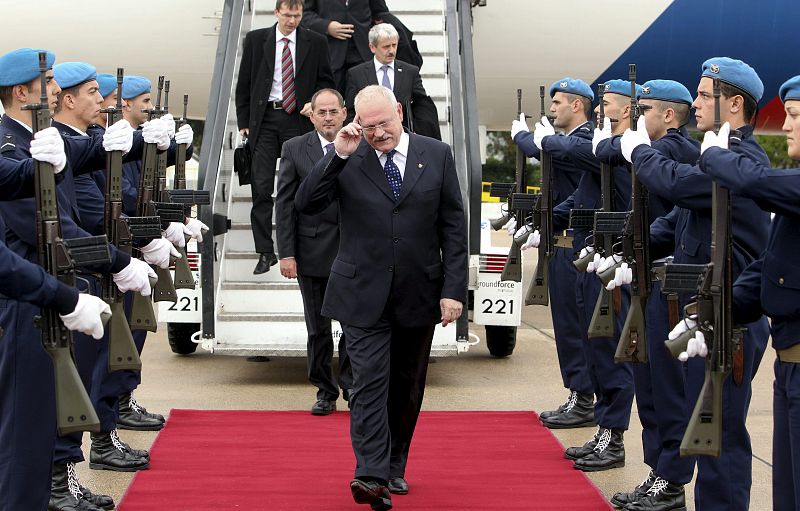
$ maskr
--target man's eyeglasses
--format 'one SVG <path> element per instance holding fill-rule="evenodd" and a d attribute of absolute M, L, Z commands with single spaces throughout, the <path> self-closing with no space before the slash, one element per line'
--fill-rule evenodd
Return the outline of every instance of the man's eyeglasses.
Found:
<path fill-rule="evenodd" d="M 292 14 L 279 12 L 278 14 L 285 19 L 291 19 L 299 21 L 302 17 L 302 14 Z"/>
<path fill-rule="evenodd" d="M 390 120 L 374 126 L 362 126 L 362 130 L 367 133 L 370 134 L 374 133 L 376 129 L 380 128 L 385 131 L 385 128 L 390 125 L 393 121 L 394 120 Z"/>
<path fill-rule="evenodd" d="M 335 109 L 332 109 L 328 110 L 319 110 L 315 112 L 315 115 L 321 118 L 323 118 L 329 116 L 334 117 L 338 115 L 341 111 L 342 110 Z"/>

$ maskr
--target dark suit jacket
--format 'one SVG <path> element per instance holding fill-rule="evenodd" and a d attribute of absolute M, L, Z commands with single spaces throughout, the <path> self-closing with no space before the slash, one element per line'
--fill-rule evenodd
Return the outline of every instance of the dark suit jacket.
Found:
<path fill-rule="evenodd" d="M 332 151 L 318 162 L 298 190 L 295 203 L 300 212 L 311 214 L 321 211 L 337 199 L 340 209 L 340 247 L 332 266 L 322 311 L 323 315 L 336 319 L 348 325 L 364 328 L 372 326 L 378 321 L 387 305 L 391 305 L 391 319 L 407 327 L 431 326 L 440 320 L 439 299 L 449 298 L 467 302 L 467 234 L 459 184 L 450 147 L 436 140 L 411 134 L 407 162 L 400 196 L 396 203 L 375 151 L 364 141 L 348 159 L 341 159 Z"/>
<path fill-rule="evenodd" d="M 251 144 L 255 144 L 271 89 L 274 70 L 277 24 L 271 27 L 252 31 L 246 34 L 236 89 L 236 105 L 238 129 L 249 128 Z M 324 37 L 305 29 L 297 27 L 295 83 L 298 112 L 317 90 L 334 86 L 332 71 L 327 58 L 327 43 Z"/>
<path fill-rule="evenodd" d="M 299 275 L 303 276 L 328 278 L 331 266 L 338 249 L 339 239 L 339 225 L 338 204 L 334 202 L 321 212 L 313 215 L 299 214 L 294 203 L 295 195 L 299 186 L 324 155 L 316 129 L 308 133 L 291 139 L 283 144 L 277 181 L 276 214 L 277 245 L 280 258 L 295 257 Z"/>
<path fill-rule="evenodd" d="M 388 10 L 384 0 L 350 0 L 345 6 L 345 0 L 306 0 L 301 25 L 327 37 L 330 54 L 330 62 L 333 69 L 339 69 L 344 67 L 347 52 L 348 40 L 340 40 L 327 36 L 327 29 L 331 21 L 354 25 L 354 31 L 352 38 L 361 56 L 364 61 L 371 59 L 372 55 L 368 43 L 368 33 L 372 25 L 373 14 L 384 12 Z"/>

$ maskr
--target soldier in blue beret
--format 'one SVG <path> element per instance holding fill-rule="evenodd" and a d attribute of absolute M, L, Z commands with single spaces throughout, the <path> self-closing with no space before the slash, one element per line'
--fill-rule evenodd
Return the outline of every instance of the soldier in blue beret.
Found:
<path fill-rule="evenodd" d="M 763 355 L 769 333 L 766 318 L 761 317 L 748 324 L 743 345 L 742 383 L 738 384 L 727 378 L 723 390 L 723 429 L 722 452 L 719 458 L 697 456 L 697 476 L 695 486 L 695 508 L 705 510 L 744 510 L 748 508 L 751 482 L 752 454 L 746 419 L 751 393 L 751 382 Z M 661 153 L 631 132 L 624 135 L 622 142 L 641 179 L 653 190 L 669 190 L 671 198 L 678 207 L 650 227 L 653 244 L 672 244 L 675 263 L 705 264 L 710 262 L 712 181 L 696 164 L 683 164 Z M 769 158 L 753 137 L 751 125 L 763 88 L 755 71 L 745 63 L 727 58 L 711 58 L 703 64 L 696 97 L 693 103 L 699 129 L 710 130 L 714 123 L 713 76 L 721 79 L 721 120 L 739 129 L 743 136 L 730 148 L 741 157 L 768 166 Z M 740 194 L 731 193 L 734 278 L 766 248 L 769 215 L 759 209 L 753 200 Z M 625 509 L 674 509 L 683 499 L 683 486 L 690 480 L 691 470 L 682 474 L 677 472 L 658 486 L 652 484 L 646 496 Z M 686 402 L 683 409 L 676 409 L 675 414 L 683 414 L 687 423 L 704 381 L 705 367 L 702 361 L 689 360 L 686 366 Z M 683 331 L 691 320 L 685 318 L 669 335 L 670 339 Z M 681 308 L 693 299 L 688 296 L 678 296 Z"/>
<path fill-rule="evenodd" d="M 111 94 L 116 92 L 117 86 L 117 79 L 115 75 L 108 73 L 98 73 L 96 79 L 99 86 L 99 92 L 104 99 L 108 99 L 110 95 L 113 95 L 113 101 L 116 102 L 116 94 Z"/>
<path fill-rule="evenodd" d="M 679 314 L 676 295 L 668 301 L 661 291 L 661 283 L 654 280 L 645 308 L 648 361 L 642 364 L 633 364 L 637 409 L 643 429 L 644 462 L 651 468 L 645 480 L 630 492 L 615 493 L 610 502 L 622 508 L 627 505 L 642 507 L 655 497 L 647 494 L 649 488 L 666 486 L 658 495 L 662 498 L 666 492 L 673 492 L 675 505 L 684 505 L 684 485 L 691 480 L 694 469 L 694 459 L 680 457 L 678 449 L 685 429 L 685 414 L 674 412 L 685 408 L 684 371 L 682 364 L 672 358 L 662 345 Z M 640 105 L 646 108 L 638 121 L 637 130 L 626 129 L 623 136 L 610 137 L 610 127 L 595 132 L 596 153 L 600 159 L 615 164 L 625 160 L 625 153 L 639 143 L 647 144 L 667 158 L 685 164 L 694 164 L 699 156 L 699 144 L 688 135 L 684 127 L 690 121 L 692 96 L 681 83 L 669 80 L 650 80 L 641 85 L 638 95 Z M 673 211 L 672 188 L 652 178 L 649 173 L 636 168 L 638 178 L 647 189 L 650 220 L 655 226 Z M 663 256 L 672 255 L 673 239 L 663 243 L 651 239 L 650 252 L 653 267 L 663 266 L 666 261 Z M 621 278 L 627 265 L 623 263 L 610 287 L 629 284 L 631 275 L 629 269 L 625 279 Z"/>
<path fill-rule="evenodd" d="M 710 132 L 703 143 L 700 168 L 732 192 L 755 200 L 761 208 L 775 215 L 770 227 L 766 250 L 741 273 L 734 284 L 733 295 L 734 317 L 737 322 L 756 321 L 763 312 L 771 319 L 772 344 L 778 355 L 774 363 L 772 468 L 773 510 L 792 510 L 800 508 L 800 495 L 796 492 L 800 485 L 800 425 L 795 419 L 800 387 L 800 378 L 796 370 L 800 360 L 800 269 L 796 261 L 800 248 L 800 169 L 772 169 L 768 163 L 754 161 L 728 148 L 727 130 L 724 125 L 719 137 Z M 800 161 L 800 76 L 795 76 L 784 83 L 778 91 L 786 113 L 783 129 L 787 138 L 789 158 Z"/>
<path fill-rule="evenodd" d="M 569 390 L 569 395 L 564 403 L 555 409 L 541 412 L 539 416 L 545 426 L 560 429 L 594 426 L 594 391 L 585 357 L 577 303 L 574 294 L 552 291 L 550 295 L 550 306 L 553 323 L 560 370 L 564 387 Z M 570 135 L 574 132 L 589 133 L 591 105 L 594 95 L 588 84 L 582 80 L 566 77 L 550 85 L 549 94 L 552 99 L 550 110 L 555 127 Z M 552 204 L 560 204 L 573 193 L 583 173 L 581 169 L 567 159 L 553 157 L 552 188 Z M 571 249 L 556 247 L 549 264 L 549 284 L 552 289 L 576 289 L 577 270 L 572 262 L 573 254 Z M 527 156 L 539 159 L 542 154 L 533 142 L 533 134 L 528 128 L 523 115 L 512 123 L 511 133 L 514 141 Z"/>

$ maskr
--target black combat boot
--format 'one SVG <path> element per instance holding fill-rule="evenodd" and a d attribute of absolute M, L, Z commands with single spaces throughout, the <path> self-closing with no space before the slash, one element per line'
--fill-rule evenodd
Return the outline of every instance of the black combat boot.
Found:
<path fill-rule="evenodd" d="M 112 497 L 107 495 L 99 494 L 95 494 L 88 488 L 81 485 L 80 489 L 83 495 L 83 498 L 97 507 L 107 510 L 112 510 L 116 507 Z"/>
<path fill-rule="evenodd" d="M 538 418 L 543 421 L 555 415 L 559 414 L 564 411 L 564 410 L 574 398 L 577 394 L 577 391 L 570 390 L 570 393 L 566 401 L 553 410 L 549 410 L 541 412 Z"/>
<path fill-rule="evenodd" d="M 594 418 L 594 402 L 592 394 L 584 394 L 572 392 L 566 406 L 561 413 L 550 416 L 542 421 L 545 427 L 552 429 L 565 429 L 587 427 L 592 427 L 596 425 Z"/>
<path fill-rule="evenodd" d="M 594 435 L 591 440 L 586 443 L 582 446 L 574 447 L 570 447 L 565 450 L 564 456 L 566 459 L 577 460 L 592 453 L 596 445 L 602 429 L 601 427 Z"/>
<path fill-rule="evenodd" d="M 635 502 L 627 505 L 624 509 L 631 511 L 686 511 L 685 494 L 683 485 L 674 484 L 657 476 L 654 482 L 647 492 L 645 496 Z"/>
<path fill-rule="evenodd" d="M 118 428 L 123 429 L 143 431 L 157 431 L 163 428 L 165 420 L 163 416 L 159 414 L 148 413 L 145 408 L 138 404 L 132 394 L 129 393 L 120 395 L 119 400 L 119 417 L 117 422 Z"/>
<path fill-rule="evenodd" d="M 624 430 L 620 429 L 612 429 L 600 427 L 600 434 L 593 452 L 575 461 L 574 468 L 584 471 L 601 471 L 625 466 L 625 455 L 623 439 Z"/>
<path fill-rule="evenodd" d="M 102 509 L 84 499 L 80 487 L 75 471 L 74 463 L 54 464 L 51 481 L 51 492 L 48 507 L 48 511 L 102 511 Z"/>
<path fill-rule="evenodd" d="M 141 470 L 149 468 L 149 459 L 135 456 L 124 447 L 116 434 L 116 430 L 109 433 L 91 433 L 90 468 L 125 472 L 129 472 Z"/>
<path fill-rule="evenodd" d="M 610 500 L 613 505 L 620 508 L 624 508 L 627 505 L 639 500 L 647 494 L 647 490 L 652 486 L 656 478 L 656 476 L 652 470 L 648 474 L 647 478 L 634 488 L 632 492 L 619 492 L 614 494 Z"/>
<path fill-rule="evenodd" d="M 135 457 L 143 458 L 148 460 L 150 459 L 148 450 L 142 449 L 137 449 L 133 448 L 128 444 L 120 438 L 117 430 L 112 430 L 110 433 L 113 438 L 122 446 L 122 448 Z"/>

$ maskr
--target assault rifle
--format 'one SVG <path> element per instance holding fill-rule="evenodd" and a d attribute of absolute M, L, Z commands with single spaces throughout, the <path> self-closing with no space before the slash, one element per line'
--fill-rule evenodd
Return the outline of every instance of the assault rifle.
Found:
<path fill-rule="evenodd" d="M 102 264 L 109 264 L 111 260 L 106 236 L 96 236 L 64 240 L 62 236 L 53 164 L 34 160 L 34 170 L 38 261 L 45 271 L 72 288 L 75 284 L 74 267 L 89 267 Z M 73 356 L 72 333 L 64 325 L 57 312 L 51 309 L 43 309 L 34 319 L 35 325 L 41 330 L 42 344 L 53 362 L 54 367 L 58 432 L 61 436 L 80 431 L 100 431 L 100 422 L 78 373 Z M 41 51 L 39 55 L 40 85 L 41 89 L 40 103 L 22 106 L 24 110 L 30 110 L 32 114 L 31 126 L 34 133 L 49 126 L 51 116 L 47 94 L 47 52 Z"/>
<path fill-rule="evenodd" d="M 521 282 L 522 278 L 522 261 L 520 245 L 512 241 L 507 259 L 500 278 L 501 281 L 510 281 Z M 516 191 L 523 192 L 526 190 L 525 161 L 525 156 L 519 146 L 516 147 L 516 160 L 515 179 Z M 517 229 L 522 228 L 525 222 L 524 214 L 520 216 L 520 212 L 514 209 L 513 200 L 509 207 L 509 211 L 515 211 L 511 214 L 517 219 Z M 522 90 L 517 88 L 517 118 L 522 114 Z"/>
<path fill-rule="evenodd" d="M 511 200 L 511 194 L 515 191 L 516 187 L 515 183 L 496 183 L 494 182 L 490 184 L 489 196 L 500 198 L 505 201 L 505 211 L 501 205 L 502 216 L 495 219 L 491 219 L 490 222 L 492 229 L 496 231 L 501 229 L 512 217 L 512 213 L 509 207 Z"/>

